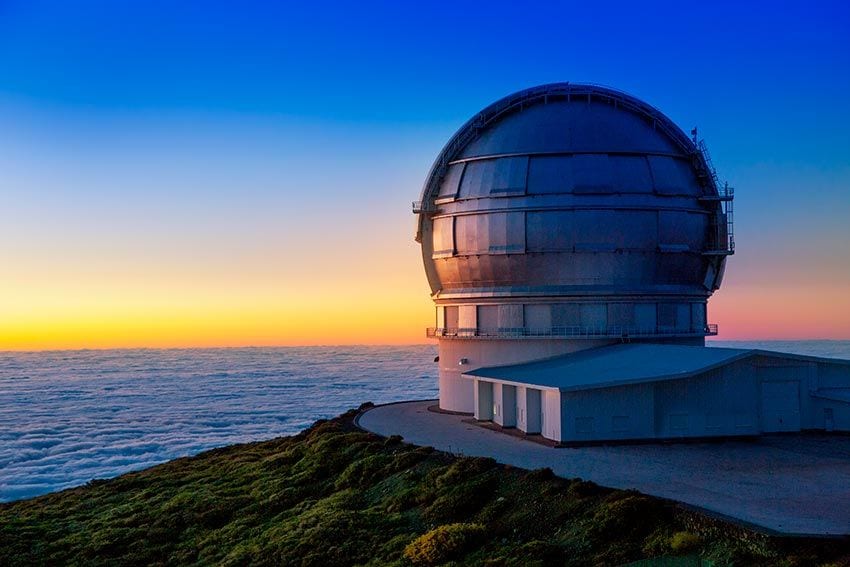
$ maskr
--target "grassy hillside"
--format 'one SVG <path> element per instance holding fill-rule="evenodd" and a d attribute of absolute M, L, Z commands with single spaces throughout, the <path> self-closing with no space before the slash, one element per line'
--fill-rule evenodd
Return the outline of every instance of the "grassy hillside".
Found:
<path fill-rule="evenodd" d="M 605 489 L 586 481 L 557 479 L 547 470 L 528 472 L 479 458 L 460 458 L 360 431 L 353 425 L 354 411 L 333 420 L 320 422 L 296 436 L 214 450 L 113 479 L 24 501 L 0 505 L 0 565 L 245 564 L 265 565 L 438 564 L 449 561 L 471 565 L 617 564 L 661 555 L 699 556 L 720 564 L 808 565 L 850 563 L 850 543 L 846 540 L 818 541 L 770 538 L 680 508 L 674 504 L 634 492 Z"/>

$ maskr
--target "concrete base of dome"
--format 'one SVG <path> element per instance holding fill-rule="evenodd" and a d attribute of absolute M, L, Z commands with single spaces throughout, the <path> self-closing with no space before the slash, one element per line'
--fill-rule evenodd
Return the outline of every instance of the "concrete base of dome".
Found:
<path fill-rule="evenodd" d="M 441 370 L 439 378 L 439 409 L 455 412 L 472 413 L 474 405 L 473 381 L 461 378 L 460 372 L 456 371 L 452 372 L 445 372 Z"/>

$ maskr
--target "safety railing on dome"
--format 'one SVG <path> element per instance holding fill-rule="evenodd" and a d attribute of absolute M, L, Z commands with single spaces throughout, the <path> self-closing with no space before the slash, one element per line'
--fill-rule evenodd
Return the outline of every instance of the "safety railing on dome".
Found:
<path fill-rule="evenodd" d="M 414 201 L 412 204 L 412 210 L 414 214 L 428 213 L 436 211 L 434 204 L 432 202 Z"/>
<path fill-rule="evenodd" d="M 700 329 L 650 328 L 643 329 L 627 327 L 613 326 L 604 328 L 585 326 L 567 326 L 535 329 L 522 327 L 493 329 L 433 327 L 426 329 L 426 337 L 431 338 L 474 338 L 478 339 L 503 338 L 619 338 L 669 336 L 712 336 L 718 334 L 718 324 L 709 324 Z"/>
<path fill-rule="evenodd" d="M 716 189 L 716 194 L 710 193 L 700 198 L 701 201 L 720 201 L 722 217 L 714 217 L 714 241 L 710 244 L 711 248 L 704 253 L 711 255 L 727 255 L 734 254 L 735 249 L 734 226 L 734 212 L 733 208 L 734 190 L 726 183 L 721 186 L 718 179 L 709 150 L 704 140 L 695 141 L 696 153 L 694 157 L 694 163 L 698 170 L 710 180 L 709 186 Z"/>
<path fill-rule="evenodd" d="M 699 140 L 696 145 L 698 149 L 701 153 L 707 168 L 707 172 L 711 177 L 714 184 L 719 190 L 720 186 L 714 166 L 705 140 Z"/>

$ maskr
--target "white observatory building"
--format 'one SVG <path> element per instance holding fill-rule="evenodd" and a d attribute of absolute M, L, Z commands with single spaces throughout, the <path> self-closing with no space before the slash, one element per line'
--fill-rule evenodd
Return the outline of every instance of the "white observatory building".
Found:
<path fill-rule="evenodd" d="M 561 83 L 526 89 L 489 105 L 460 128 L 437 157 L 414 208 L 425 269 L 436 306 L 435 326 L 426 333 L 439 341 L 440 409 L 474 414 L 476 418 L 566 443 L 739 435 L 806 429 L 850 429 L 850 362 L 736 349 L 705 348 L 705 337 L 718 332 L 707 316 L 707 299 L 721 285 L 727 257 L 734 253 L 731 189 L 719 186 L 706 150 L 655 108 L 625 93 L 594 85 Z"/>

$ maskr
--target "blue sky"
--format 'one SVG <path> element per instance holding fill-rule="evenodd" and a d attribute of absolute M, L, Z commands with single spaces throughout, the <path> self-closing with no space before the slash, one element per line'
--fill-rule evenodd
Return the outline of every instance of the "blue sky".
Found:
<path fill-rule="evenodd" d="M 76 2 L 0 1 L 0 199 L 0 259 L 18 278 L 1 291 L 13 296 L 41 281 L 40 293 L 58 297 L 81 293 L 80 304 L 95 305 L 91 282 L 125 291 L 131 304 L 139 291 L 122 281 L 145 276 L 161 294 L 178 296 L 202 281 L 227 281 L 262 294 L 277 286 L 296 295 L 318 280 L 330 291 L 343 273 L 363 283 L 357 297 L 382 285 L 410 289 L 411 298 L 426 295 L 410 309 L 407 324 L 419 332 L 418 320 L 431 318 L 408 209 L 441 145 L 467 118 L 497 98 L 526 87 L 553 81 L 595 82 L 625 90 L 658 107 L 687 131 L 696 124 L 708 143 L 720 175 L 737 187 L 738 253 L 730 263 L 727 287 L 742 289 L 786 284 L 807 295 L 826 285 L 836 296 L 850 287 L 850 3 L 822 2 L 471 3 Z M 229 290 L 210 291 L 210 302 L 229 302 Z"/>

